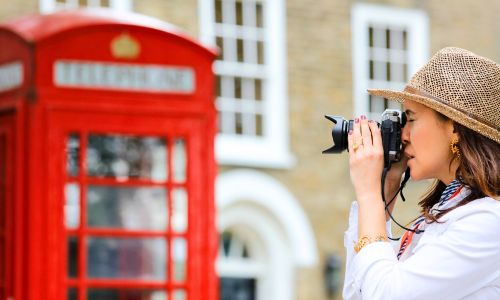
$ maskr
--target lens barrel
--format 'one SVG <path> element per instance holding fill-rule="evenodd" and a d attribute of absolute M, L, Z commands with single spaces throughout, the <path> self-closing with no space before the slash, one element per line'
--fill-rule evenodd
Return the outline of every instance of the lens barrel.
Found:
<path fill-rule="evenodd" d="M 335 124 L 332 129 L 331 133 L 333 141 L 333 146 L 323 151 L 324 154 L 340 153 L 348 148 L 348 141 L 347 139 L 349 130 L 353 129 L 354 120 L 350 120 L 346 121 L 343 117 L 339 116 L 327 115 L 324 117 L 331 121 Z"/>

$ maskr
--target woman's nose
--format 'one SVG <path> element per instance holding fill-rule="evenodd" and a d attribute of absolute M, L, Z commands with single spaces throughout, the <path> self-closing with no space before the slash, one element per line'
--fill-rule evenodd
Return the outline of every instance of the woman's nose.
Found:
<path fill-rule="evenodd" d="M 410 141 L 409 126 L 407 123 L 402 129 L 401 139 L 403 144 L 405 145 L 409 143 Z"/>

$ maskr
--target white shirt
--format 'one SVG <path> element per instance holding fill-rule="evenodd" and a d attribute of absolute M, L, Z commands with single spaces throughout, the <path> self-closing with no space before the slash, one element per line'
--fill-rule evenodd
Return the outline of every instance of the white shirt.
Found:
<path fill-rule="evenodd" d="M 344 236 L 344 244 L 346 248 L 346 270 L 343 293 L 343 299 L 366 299 L 373 300 L 382 299 L 386 300 L 395 299 L 479 299 L 483 300 L 500 299 L 500 201 L 488 197 L 475 200 L 444 215 L 438 223 L 426 224 L 425 233 L 417 234 L 399 261 L 396 256 L 400 242 L 377 242 L 366 245 L 356 255 L 353 246 L 358 237 L 358 211 L 357 202 L 353 202 L 349 218 L 349 227 Z M 386 229 L 390 237 L 390 222 Z M 457 202 L 465 195 L 457 195 Z"/>

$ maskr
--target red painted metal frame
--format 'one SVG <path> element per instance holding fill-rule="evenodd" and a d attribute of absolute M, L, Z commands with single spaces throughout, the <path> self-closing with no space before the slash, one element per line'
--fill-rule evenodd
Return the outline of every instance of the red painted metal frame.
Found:
<path fill-rule="evenodd" d="M 5 198 L 8 203 L 6 203 L 6 225 L 5 236 L 8 241 L 5 242 L 6 248 L 4 254 L 7 261 L 7 266 L 1 266 L 6 273 L 6 297 L 12 297 L 15 299 L 23 299 L 22 297 L 26 291 L 23 287 L 23 279 L 22 274 L 26 273 L 27 265 L 22 258 L 26 258 L 25 239 L 22 234 L 25 228 L 26 214 L 23 213 L 25 206 L 24 202 L 21 201 L 26 193 L 24 188 L 25 180 L 24 175 L 26 166 L 23 155 L 24 143 L 23 134 L 25 130 L 25 125 L 23 121 L 25 117 L 25 105 L 17 97 L 20 93 L 9 93 L 11 99 L 4 99 L 0 93 L 0 131 L 6 134 L 7 142 L 6 181 L 6 193 Z"/>
<path fill-rule="evenodd" d="M 167 199 L 172 199 L 171 193 L 174 187 L 185 186 L 189 194 L 197 187 L 193 183 L 197 178 L 203 180 L 207 176 L 197 168 L 203 164 L 204 159 L 202 146 L 203 134 L 207 124 L 202 120 L 185 118 L 179 119 L 152 115 L 147 118 L 137 115 L 122 115 L 74 113 L 68 112 L 54 112 L 49 125 L 49 131 L 55 130 L 51 144 L 54 148 L 50 150 L 54 158 L 52 164 L 59 164 L 56 170 L 63 170 L 65 165 L 64 160 L 56 158 L 64 155 L 66 137 L 71 133 L 81 133 L 81 150 L 85 149 L 86 137 L 89 133 L 122 134 L 137 136 L 153 136 L 164 137 L 170 144 L 168 153 L 172 153 L 172 137 L 185 137 L 188 145 L 188 180 L 185 185 L 168 181 L 164 183 L 152 183 L 151 186 L 165 186 L 170 195 Z M 82 286 L 107 287 L 153 287 L 169 289 L 178 288 L 187 288 L 188 295 L 197 293 L 191 286 L 191 273 L 198 268 L 188 260 L 187 275 L 187 284 L 171 282 L 144 282 L 129 280 L 119 280 L 85 279 L 86 269 L 86 251 L 83 237 L 90 236 L 125 237 L 164 237 L 169 241 L 176 237 L 186 237 L 189 245 L 198 233 L 206 229 L 205 225 L 196 223 L 206 211 L 199 209 L 203 207 L 204 198 L 197 198 L 189 197 L 189 228 L 186 234 L 176 233 L 169 230 L 165 232 L 153 231 L 126 231 L 121 229 L 99 228 L 88 228 L 84 225 L 86 221 L 85 205 L 81 205 L 80 229 L 72 230 L 65 230 L 64 237 L 57 239 L 66 242 L 66 236 L 75 234 L 79 236 L 79 279 L 67 280 L 66 284 Z M 90 184 L 111 184 L 117 186 L 136 186 L 140 183 L 149 183 L 144 180 L 135 180 L 123 182 L 118 182 L 108 178 L 91 178 L 84 176 L 86 163 L 84 153 L 81 153 L 80 174 L 77 179 L 80 186 L 81 199 L 86 199 L 84 187 Z M 63 176 L 60 181 L 54 182 L 54 186 L 59 186 L 59 194 L 66 182 L 74 182 L 75 178 L 70 178 Z M 196 259 L 201 256 L 202 261 L 206 253 L 189 251 L 188 256 Z M 123 124 L 130 122 L 134 123 L 134 119 L 140 120 L 140 126 L 129 127 Z M 172 264 L 168 264 L 169 268 L 167 278 L 173 278 Z M 51 178 L 61 177 L 61 171 L 55 174 Z M 167 250 L 170 258 L 172 246 L 168 246 Z M 64 274 L 67 268 L 63 266 L 60 272 Z M 85 295 L 81 288 L 81 300 Z M 63 203 L 54 206 L 62 207 Z M 171 169 L 167 174 L 173 174 Z M 57 219 L 63 219 L 62 214 Z M 55 197 L 61 201 L 62 197 Z M 200 299 L 194 296 L 193 299 Z M 106 119 L 106 124 L 102 123 Z M 170 160 L 173 155 L 169 155 Z M 172 212 L 171 208 L 167 211 Z M 171 201 L 167 202 L 171 205 Z"/>
<path fill-rule="evenodd" d="M 68 178 L 65 174 L 65 152 L 67 134 L 74 132 L 82 133 L 81 148 L 85 146 L 85 135 L 89 133 L 155 135 L 167 137 L 183 136 L 187 138 L 189 181 L 187 185 L 189 215 L 188 232 L 188 254 L 186 286 L 190 300 L 204 299 L 215 300 L 218 296 L 218 284 L 215 272 L 215 261 L 217 253 L 217 235 L 215 227 L 214 184 L 216 168 L 214 156 L 214 143 L 216 116 L 213 100 L 214 77 L 211 71 L 214 53 L 166 26 L 132 15 L 111 15 L 107 12 L 79 11 L 57 13 L 53 15 L 35 16 L 0 26 L 0 43 L 5 46 L 0 53 L 0 64 L 17 60 L 23 61 L 23 84 L 16 89 L 0 93 L 0 112 L 13 111 L 15 115 L 15 156 L 13 162 L 14 207 L 13 224 L 13 297 L 17 300 L 66 300 L 66 284 L 103 286 L 109 283 L 117 287 L 136 287 L 138 282 L 130 280 L 115 280 L 111 282 L 95 279 L 67 280 L 67 267 L 66 238 L 68 234 L 87 232 L 93 235 L 122 236 L 124 232 L 106 229 L 82 229 L 67 232 L 64 227 L 64 184 L 69 180 L 85 184 L 93 182 L 111 183 L 108 179 Z M 69 59 L 117 63 L 150 64 L 191 67 L 195 73 L 196 90 L 191 94 L 182 94 L 66 88 L 58 88 L 52 83 L 54 62 L 59 59 Z M 110 40 L 123 32 L 130 34 L 141 43 L 141 55 L 133 61 L 114 58 L 109 51 Z M 143 282 L 142 287 L 183 287 L 177 283 Z M 176 236 L 172 233 L 143 232 L 137 231 L 126 236 Z M 130 180 L 129 185 L 156 185 L 143 180 Z M 81 260 L 79 271 L 85 274 L 85 264 Z"/>
<path fill-rule="evenodd" d="M 6 297 L 13 294 L 13 278 L 8 274 L 12 274 L 13 270 L 13 211 L 12 206 L 15 204 L 14 199 L 14 190 L 13 179 L 14 171 L 13 167 L 15 144 L 14 136 L 15 130 L 15 115 L 12 112 L 8 113 L 0 114 L 0 135 L 3 140 L 3 147 L 0 159 L 0 163 L 4 173 L 0 183 L 0 188 L 2 192 L 3 199 L 0 218 L 4 218 L 2 221 L 3 225 L 0 229 L 0 233 L 2 241 L 2 248 L 0 252 L 2 264 L 0 264 L 2 297 Z"/>

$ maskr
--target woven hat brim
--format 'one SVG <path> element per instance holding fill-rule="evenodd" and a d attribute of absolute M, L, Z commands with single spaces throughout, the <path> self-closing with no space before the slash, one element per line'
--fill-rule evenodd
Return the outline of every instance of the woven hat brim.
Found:
<path fill-rule="evenodd" d="M 419 95 L 403 91 L 397 91 L 381 89 L 369 89 L 368 93 L 374 96 L 378 96 L 403 103 L 407 100 L 411 100 L 417 102 L 437 111 L 460 124 L 469 128 L 493 140 L 498 143 L 500 143 L 500 131 L 496 128 L 490 126 L 479 121 L 475 118 L 464 113 L 444 103 L 438 101 L 434 99 Z"/>

